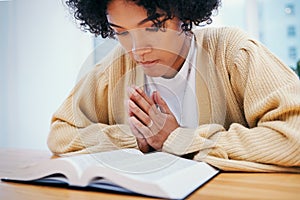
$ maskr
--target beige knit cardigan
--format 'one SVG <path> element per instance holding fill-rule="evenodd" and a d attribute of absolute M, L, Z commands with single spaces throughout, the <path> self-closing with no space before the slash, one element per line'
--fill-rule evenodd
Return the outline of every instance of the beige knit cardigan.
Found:
<path fill-rule="evenodd" d="M 181 156 L 188 155 L 195 160 L 204 161 L 223 170 L 234 171 L 279 172 L 300 172 L 300 82 L 296 74 L 273 55 L 260 43 L 250 38 L 240 30 L 233 28 L 203 28 L 195 32 L 197 45 L 196 90 L 198 105 L 199 125 L 197 129 L 178 128 L 170 134 L 163 146 L 162 151 Z M 53 116 L 47 145 L 54 154 L 65 155 L 106 151 L 123 148 L 138 148 L 135 138 L 132 134 L 128 125 L 125 102 L 127 98 L 126 91 L 127 86 L 135 84 L 143 88 L 144 78 L 142 70 L 126 55 L 121 47 L 117 47 L 114 51 L 83 78 L 79 82 L 65 101 Z"/>

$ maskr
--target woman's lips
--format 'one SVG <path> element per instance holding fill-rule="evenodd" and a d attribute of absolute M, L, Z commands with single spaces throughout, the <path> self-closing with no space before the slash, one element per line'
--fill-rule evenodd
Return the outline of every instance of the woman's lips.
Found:
<path fill-rule="evenodd" d="M 140 62 L 138 63 L 144 67 L 149 68 L 147 67 L 151 67 L 157 64 L 158 62 L 158 60 L 154 60 L 152 61 Z"/>

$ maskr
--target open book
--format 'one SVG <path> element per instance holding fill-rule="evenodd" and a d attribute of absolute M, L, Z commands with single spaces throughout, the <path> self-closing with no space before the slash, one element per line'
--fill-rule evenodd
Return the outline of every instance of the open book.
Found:
<path fill-rule="evenodd" d="M 18 170 L 1 178 L 4 181 L 18 181 L 27 183 L 60 184 L 78 188 L 95 188 L 135 194 L 140 194 L 148 196 L 173 199 L 182 199 L 186 197 L 199 187 L 218 173 L 218 170 L 203 162 L 199 162 L 183 158 L 162 152 L 157 152 L 144 154 L 135 149 L 125 149 L 99 153 L 79 155 L 46 160 L 42 162 L 20 167 Z"/>

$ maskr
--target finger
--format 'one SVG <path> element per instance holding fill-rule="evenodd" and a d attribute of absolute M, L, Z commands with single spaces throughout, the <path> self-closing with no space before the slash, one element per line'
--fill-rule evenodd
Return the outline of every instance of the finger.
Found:
<path fill-rule="evenodd" d="M 167 114 L 159 112 L 154 103 L 153 107 L 154 108 L 150 110 L 148 115 L 141 110 L 133 101 L 129 100 L 129 105 L 130 113 L 132 113 L 133 114 L 129 116 L 131 117 L 132 116 L 139 121 L 151 131 L 151 136 L 156 135 L 161 129 L 165 123 Z"/>
<path fill-rule="evenodd" d="M 144 112 L 148 114 L 151 107 L 154 103 L 142 90 L 136 87 L 131 87 L 129 90 L 129 99 L 130 99 L 135 102 L 136 105 L 141 108 Z"/>
<path fill-rule="evenodd" d="M 129 106 L 129 101 L 127 100 L 125 100 L 124 103 L 126 109 L 129 117 L 134 116 L 134 115 L 130 109 Z"/>
<path fill-rule="evenodd" d="M 133 124 L 131 120 L 129 120 L 129 122 L 130 128 L 133 134 L 136 138 L 137 144 L 140 150 L 145 153 L 150 151 L 150 147 L 146 140 L 140 132 L 139 134 L 139 132 Z"/>
<path fill-rule="evenodd" d="M 134 117 L 131 117 L 130 120 L 133 125 L 142 136 L 146 139 L 153 136 L 154 135 L 151 131 L 149 127 L 146 126 Z"/>
<path fill-rule="evenodd" d="M 141 109 L 131 100 L 129 100 L 129 112 L 131 115 L 129 116 L 134 116 L 138 118 L 144 125 L 149 126 L 150 126 L 151 123 L 153 123 L 151 119 L 148 114 L 147 114 Z"/>
<path fill-rule="evenodd" d="M 162 98 L 160 95 L 161 94 L 157 91 L 153 92 L 153 98 L 158 107 L 160 108 L 161 112 L 168 114 L 172 114 L 172 113 L 167 104 Z"/>
<path fill-rule="evenodd" d="M 134 86 L 134 88 L 148 103 L 149 104 L 151 105 L 154 104 L 153 100 L 149 97 L 147 95 L 142 89 L 136 86 Z"/>
<path fill-rule="evenodd" d="M 144 138 L 136 138 L 139 149 L 144 153 L 145 153 L 149 152 L 151 148 L 150 148 L 149 144 L 148 144 L 146 139 Z"/>
<path fill-rule="evenodd" d="M 130 117 L 128 121 L 129 121 L 129 125 L 131 130 L 133 134 L 136 138 L 144 138 L 144 137 L 136 128 L 133 123 L 131 118 L 135 118 L 134 117 Z"/>

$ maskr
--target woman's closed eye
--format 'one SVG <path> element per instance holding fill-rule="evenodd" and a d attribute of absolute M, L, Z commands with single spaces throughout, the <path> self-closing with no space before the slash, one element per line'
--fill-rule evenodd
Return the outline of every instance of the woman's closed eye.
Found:
<path fill-rule="evenodd" d="M 119 32 L 115 31 L 115 34 L 118 36 L 125 36 L 129 34 L 129 32 L 127 31 L 121 31 Z"/>
<path fill-rule="evenodd" d="M 148 32 L 158 32 L 160 28 L 158 26 L 154 25 L 150 26 L 152 27 L 146 27 L 144 30 Z M 115 34 L 118 36 L 126 36 L 128 35 L 130 31 L 115 31 Z M 142 30 L 141 28 L 140 30 Z"/>
<path fill-rule="evenodd" d="M 154 25 L 150 27 L 148 27 L 147 26 L 146 31 L 153 32 L 158 32 L 159 28 L 158 26 Z"/>

